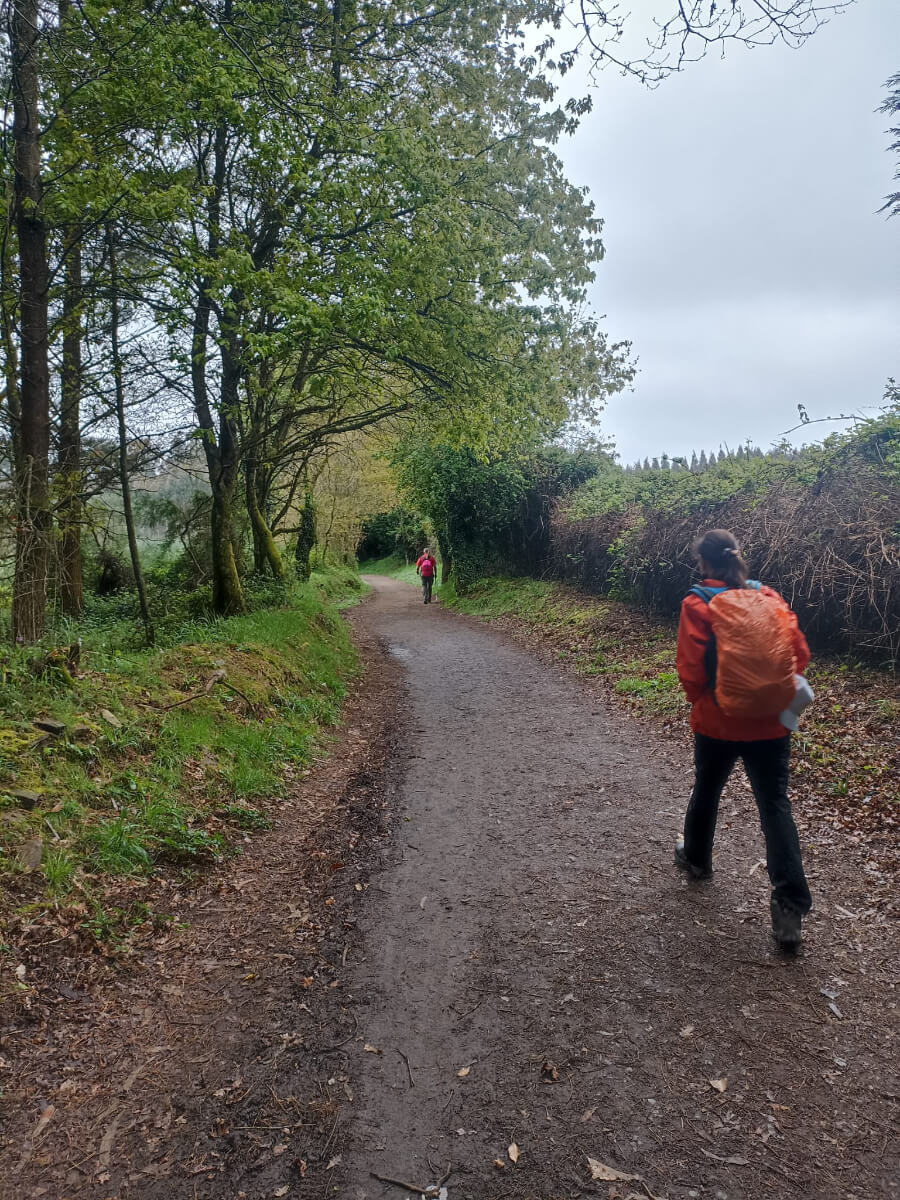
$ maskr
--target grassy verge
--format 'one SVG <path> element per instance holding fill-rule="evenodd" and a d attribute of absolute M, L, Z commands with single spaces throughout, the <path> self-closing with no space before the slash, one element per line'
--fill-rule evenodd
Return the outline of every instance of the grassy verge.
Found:
<path fill-rule="evenodd" d="M 594 678 L 611 696 L 675 736 L 687 736 L 687 708 L 675 671 L 676 624 L 648 616 L 622 603 L 589 596 L 561 585 L 529 579 L 488 579 L 460 598 L 448 583 L 439 590 L 443 604 L 501 624 L 524 642 L 540 642 L 580 675 Z M 845 659 L 817 656 L 807 672 L 817 695 L 794 738 L 795 787 L 801 784 L 811 803 L 834 824 L 860 826 L 889 833 L 900 825 L 900 681 L 897 676 Z"/>
<path fill-rule="evenodd" d="M 346 684 L 356 667 L 355 654 L 337 607 L 361 595 L 360 581 L 353 572 L 331 570 L 296 588 L 281 604 L 231 619 L 185 625 L 176 643 L 152 651 L 128 649 L 129 640 L 115 624 L 86 626 L 77 670 L 69 671 L 60 655 L 9 649 L 0 652 L 0 905 L 4 919 L 36 920 L 41 913 L 69 911 L 90 932 L 109 937 L 150 916 L 140 904 L 121 907 L 126 883 L 168 872 L 180 881 L 235 848 L 250 832 L 270 826 L 272 808 L 321 744 L 323 730 L 337 721 Z"/>
<path fill-rule="evenodd" d="M 419 581 L 416 571 L 415 563 L 405 563 L 403 559 L 395 554 L 378 560 L 369 560 L 360 564 L 360 569 L 363 573 L 389 576 L 411 584 L 418 585 Z"/>

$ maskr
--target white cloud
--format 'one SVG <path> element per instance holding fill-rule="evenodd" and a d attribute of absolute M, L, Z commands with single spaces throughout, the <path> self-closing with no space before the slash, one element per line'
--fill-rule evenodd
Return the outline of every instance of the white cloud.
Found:
<path fill-rule="evenodd" d="M 611 402 L 604 424 L 626 459 L 753 439 L 764 446 L 795 421 L 798 401 L 814 416 L 878 404 L 887 375 L 900 373 L 900 223 L 876 214 L 896 166 L 887 151 L 886 118 L 877 111 L 900 44 L 900 6 L 889 0 L 867 0 L 834 20 L 798 52 L 777 46 L 750 52 L 732 49 L 724 60 L 711 56 L 651 93 L 614 75 L 604 75 L 594 96 L 594 112 L 573 140 L 559 147 L 573 181 L 588 184 L 605 225 L 606 261 L 600 265 L 593 299 L 612 335 L 630 339 L 641 364 L 634 391 Z"/>

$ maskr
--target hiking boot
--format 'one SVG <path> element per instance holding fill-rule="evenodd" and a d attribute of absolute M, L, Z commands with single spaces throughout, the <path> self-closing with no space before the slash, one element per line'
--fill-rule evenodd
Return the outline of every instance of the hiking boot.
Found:
<path fill-rule="evenodd" d="M 781 949 L 790 952 L 796 951 L 801 943 L 802 937 L 801 933 L 802 919 L 801 914 L 795 909 L 782 903 L 773 897 L 771 901 L 771 915 L 773 936 Z"/>
<path fill-rule="evenodd" d="M 674 851 L 674 859 L 675 865 L 686 872 L 695 880 L 707 880 L 711 878 L 713 873 L 711 869 L 701 867 L 689 860 L 685 852 L 683 839 L 678 839 Z"/>

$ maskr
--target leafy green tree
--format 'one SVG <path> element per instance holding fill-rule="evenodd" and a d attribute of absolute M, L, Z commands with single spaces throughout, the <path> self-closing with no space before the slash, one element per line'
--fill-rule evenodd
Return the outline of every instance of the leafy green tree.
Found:
<path fill-rule="evenodd" d="M 173 330 L 173 352 L 191 363 L 194 408 L 208 462 L 213 498 L 214 597 L 217 609 L 228 612 L 242 605 L 229 528 L 241 463 L 252 480 L 246 491 L 258 543 L 267 548 L 267 491 L 280 478 L 296 479 L 317 447 L 342 434 L 405 413 L 431 434 L 485 441 L 560 422 L 573 403 L 587 403 L 613 391 L 629 376 L 624 347 L 608 345 L 594 323 L 578 312 L 601 250 L 598 222 L 583 194 L 567 183 L 551 147 L 572 119 L 547 107 L 551 87 L 533 64 L 524 67 L 510 33 L 529 6 L 389 4 L 358 11 L 338 4 L 291 11 L 291 22 L 273 22 L 273 4 L 225 2 L 196 36 L 206 42 L 199 82 L 188 82 L 182 121 L 160 150 L 165 170 L 193 172 L 202 204 L 167 228 L 158 252 L 175 245 L 157 303 Z M 212 88 L 207 78 L 210 59 L 218 64 Z"/>
<path fill-rule="evenodd" d="M 437 536 L 444 575 L 452 574 L 457 588 L 462 593 L 489 570 L 526 571 L 537 568 L 547 553 L 552 502 L 578 488 L 601 470 L 611 467 L 613 459 L 604 450 L 570 451 L 554 445 L 533 446 L 478 456 L 468 447 L 457 448 L 410 439 L 400 444 L 394 457 L 400 484 L 417 509 L 427 516 Z"/>

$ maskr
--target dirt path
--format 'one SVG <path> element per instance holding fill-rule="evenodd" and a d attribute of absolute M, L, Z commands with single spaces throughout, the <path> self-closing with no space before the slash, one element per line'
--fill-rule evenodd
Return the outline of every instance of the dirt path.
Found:
<path fill-rule="evenodd" d="M 379 1200 L 412 1195 L 371 1173 L 425 1187 L 446 1176 L 447 1200 L 572 1200 L 584 1196 L 717 1200 L 863 1200 L 899 1196 L 894 933 L 866 903 L 866 847 L 852 847 L 840 862 L 806 847 L 816 904 L 802 955 L 786 961 L 769 944 L 761 841 L 748 792 L 736 786 L 723 806 L 715 881 L 689 886 L 669 863 L 684 800 L 687 765 L 680 752 L 546 662 L 477 623 L 423 604 L 415 589 L 375 579 L 375 594 L 353 617 L 369 667 L 336 752 L 291 794 L 278 826 L 173 910 L 186 926 L 92 987 L 80 985 L 80 970 L 39 976 L 29 1011 L 0 1040 L 0 1066 L 8 1069 L 0 1153 L 1 1200 Z M 641 1178 L 591 1180 L 588 1157 L 623 1175 Z"/>
<path fill-rule="evenodd" d="M 478 625 L 422 605 L 408 586 L 375 580 L 378 591 L 364 618 L 407 671 L 411 724 L 393 854 L 372 886 L 363 913 L 365 958 L 352 972 L 352 991 L 361 1000 L 361 1038 L 347 1059 L 356 1088 L 352 1146 L 344 1155 L 342 1196 L 352 1200 L 402 1194 L 372 1178 L 371 1172 L 426 1186 L 454 1168 L 447 1185 L 451 1200 L 590 1195 L 588 1156 L 642 1181 L 595 1184 L 599 1195 L 650 1194 L 669 1197 L 870 1197 L 897 1195 L 896 1078 L 891 1077 L 896 1016 L 885 974 L 896 946 L 884 926 L 854 917 L 840 879 L 853 865 L 808 861 L 817 902 L 804 953 L 792 962 L 773 952 L 766 925 L 767 888 L 752 800 L 740 789 L 723 809 L 715 883 L 688 886 L 669 863 L 685 797 L 686 763 L 669 761 L 670 748 L 655 747 L 634 721 L 593 706 L 576 683 Z M 520 1149 L 518 1166 L 508 1158 L 512 1142 Z"/>

